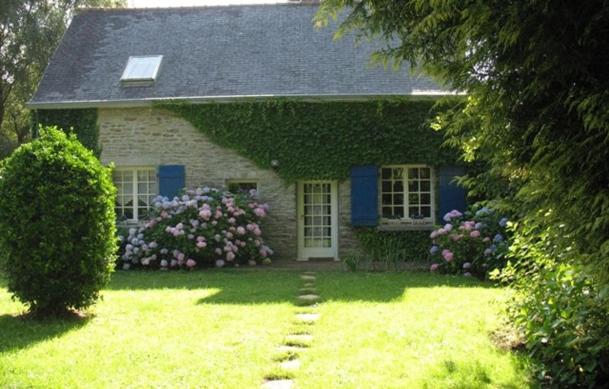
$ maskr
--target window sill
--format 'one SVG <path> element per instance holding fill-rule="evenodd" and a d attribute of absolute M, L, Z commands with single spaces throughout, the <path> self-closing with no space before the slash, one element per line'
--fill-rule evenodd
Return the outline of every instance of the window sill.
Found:
<path fill-rule="evenodd" d="M 117 221 L 116 224 L 117 226 L 122 227 L 136 227 L 140 226 L 141 222 L 137 220 L 131 219 L 127 219 L 129 220 L 125 220 Z"/>
<path fill-rule="evenodd" d="M 399 223 L 395 222 L 382 222 L 377 226 L 378 231 L 431 231 L 435 228 L 432 223 L 426 224 Z"/>

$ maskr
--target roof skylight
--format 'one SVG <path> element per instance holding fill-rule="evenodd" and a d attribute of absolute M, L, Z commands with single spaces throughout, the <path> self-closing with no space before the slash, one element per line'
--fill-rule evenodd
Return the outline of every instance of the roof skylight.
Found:
<path fill-rule="evenodd" d="M 121 77 L 121 81 L 126 82 L 154 82 L 157 76 L 163 56 L 161 55 L 152 55 L 148 56 L 130 56 L 124 71 Z"/>

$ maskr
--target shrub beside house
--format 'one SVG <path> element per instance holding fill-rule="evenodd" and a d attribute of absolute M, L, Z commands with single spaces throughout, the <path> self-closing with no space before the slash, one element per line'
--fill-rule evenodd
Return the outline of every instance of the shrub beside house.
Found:
<path fill-rule="evenodd" d="M 437 96 L 450 94 L 428 79 L 410 75 L 407 67 L 398 72 L 369 65 L 369 57 L 379 45 L 366 41 L 356 47 L 352 36 L 333 42 L 331 29 L 316 31 L 311 22 L 316 5 L 262 5 L 178 9 L 118 10 L 85 10 L 76 15 L 30 103 L 40 123 L 62 123 L 64 127 L 73 126 L 80 138 L 99 151 L 102 162 L 115 165 L 114 180 L 118 190 L 116 212 L 121 221 L 134 224 L 147 216 L 157 195 L 172 197 L 185 188 L 206 186 L 240 190 L 256 189 L 272 215 L 265 223 L 267 240 L 279 258 L 337 258 L 362 250 L 357 231 L 363 229 L 377 235 L 390 231 L 406 241 L 420 241 L 446 211 L 465 208 L 465 193 L 451 181 L 463 171 L 452 152 L 441 147 L 443 137 L 428 126 Z M 426 255 L 426 250 L 409 253 L 412 260 Z"/>

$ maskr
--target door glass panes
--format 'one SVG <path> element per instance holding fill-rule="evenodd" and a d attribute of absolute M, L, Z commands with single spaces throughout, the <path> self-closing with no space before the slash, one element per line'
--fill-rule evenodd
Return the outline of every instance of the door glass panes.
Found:
<path fill-rule="evenodd" d="M 331 213 L 332 209 L 331 200 L 331 183 L 303 183 L 304 239 L 304 247 L 309 248 L 328 248 L 332 247 L 332 236 Z"/>

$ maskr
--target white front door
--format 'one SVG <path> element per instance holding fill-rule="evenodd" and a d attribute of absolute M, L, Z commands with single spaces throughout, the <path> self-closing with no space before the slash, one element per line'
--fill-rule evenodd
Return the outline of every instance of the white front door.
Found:
<path fill-rule="evenodd" d="M 299 233 L 298 246 L 299 260 L 307 260 L 311 258 L 327 258 L 338 259 L 338 248 L 337 185 L 336 181 L 299 181 L 298 186 L 298 229 Z"/>

